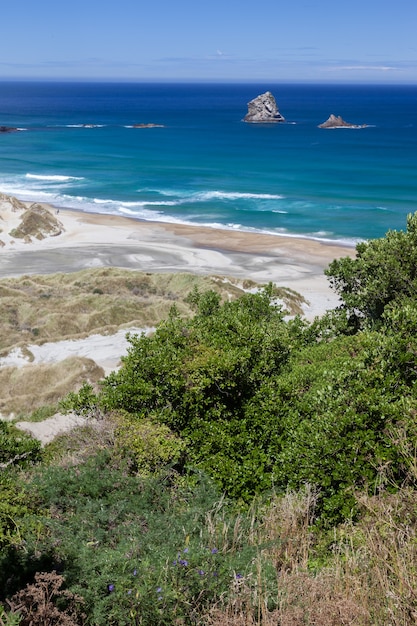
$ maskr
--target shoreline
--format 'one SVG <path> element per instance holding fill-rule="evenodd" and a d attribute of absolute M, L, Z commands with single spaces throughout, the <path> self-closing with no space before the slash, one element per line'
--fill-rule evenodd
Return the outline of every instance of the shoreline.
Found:
<path fill-rule="evenodd" d="M 272 282 L 301 293 L 310 303 L 310 311 L 306 312 L 306 317 L 314 317 L 337 305 L 340 299 L 330 290 L 324 270 L 334 258 L 355 255 L 355 247 L 299 237 L 263 234 L 174 223 L 150 222 L 127 216 L 85 212 L 38 203 L 52 213 L 62 226 L 61 234 L 26 243 L 20 239 L 14 239 L 8 234 L 19 222 L 23 211 L 34 203 L 16 201 L 24 209 L 16 210 L 12 205 L 10 196 L 2 195 L 0 203 L 1 231 L 0 236 L 4 246 L 0 250 L 0 278 L 16 277 L 28 274 L 45 274 L 78 271 L 84 269 L 111 266 L 156 273 L 169 272 L 187 272 L 204 275 L 220 275 L 251 279 L 262 284 Z"/>

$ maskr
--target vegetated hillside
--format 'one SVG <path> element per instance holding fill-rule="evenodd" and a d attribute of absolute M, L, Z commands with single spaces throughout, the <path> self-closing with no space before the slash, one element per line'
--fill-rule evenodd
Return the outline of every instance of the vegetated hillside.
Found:
<path fill-rule="evenodd" d="M 415 451 L 417 447 L 417 308 L 413 262 L 405 263 L 417 255 L 417 215 L 408 217 L 407 230 L 358 246 L 358 260 L 333 262 L 328 272 L 341 296 L 342 306 L 311 324 L 298 319 L 286 320 L 269 286 L 262 292 L 223 302 L 217 292 L 193 289 L 188 298 L 194 314 L 185 316 L 174 309 L 151 337 L 133 336 L 121 369 L 105 378 L 97 391 L 89 384 L 67 398 L 66 406 L 100 419 L 50 445 L 42 454 L 35 443 L 4 426 L 0 509 L 1 539 L 0 585 L 9 601 L 7 619 L 15 619 L 18 606 L 28 623 L 41 624 L 39 597 L 45 598 L 41 609 L 69 624 L 179 624 L 236 625 L 411 625 L 417 622 L 417 479 Z M 404 258 L 397 271 L 398 290 L 389 286 L 399 243 Z M 67 586 L 66 598 L 59 585 Z"/>

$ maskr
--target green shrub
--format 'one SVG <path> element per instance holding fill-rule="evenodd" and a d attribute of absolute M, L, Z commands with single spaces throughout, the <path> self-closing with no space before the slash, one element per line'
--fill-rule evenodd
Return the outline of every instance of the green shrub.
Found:
<path fill-rule="evenodd" d="M 51 562 L 64 576 L 68 590 L 85 600 L 82 610 L 88 614 L 88 622 L 97 626 L 140 624 L 171 624 L 180 619 L 185 624 L 195 623 L 196 616 L 228 594 L 232 582 L 239 576 L 255 582 L 260 547 L 252 540 L 253 516 L 239 514 L 218 494 L 211 481 L 201 475 L 197 477 L 192 488 L 171 484 L 164 476 L 144 478 L 126 473 L 109 450 L 104 450 L 83 464 L 73 468 L 47 467 L 38 472 L 27 488 L 52 512 L 41 521 L 45 532 L 27 538 L 25 552 L 29 563 L 35 554 L 47 555 Z M 276 589 L 275 573 L 271 567 L 268 574 L 270 587 Z"/>
<path fill-rule="evenodd" d="M 139 419 L 126 414 L 117 416 L 117 427 L 115 431 L 115 443 L 116 449 L 122 457 L 128 460 L 130 470 L 144 476 L 157 474 L 167 467 L 178 463 L 186 447 L 185 442 L 175 435 L 166 425 L 155 423 L 148 419 Z"/>
<path fill-rule="evenodd" d="M 324 273 L 329 277 L 331 285 L 339 295 L 343 302 L 342 306 L 358 327 L 362 327 L 367 324 L 374 324 L 380 321 L 387 305 L 393 302 L 399 302 L 404 298 L 417 297 L 417 213 L 407 215 L 407 231 L 388 231 L 385 237 L 359 243 L 356 247 L 357 254 L 354 259 L 347 257 L 334 260 Z"/>
<path fill-rule="evenodd" d="M 12 466 L 18 466 L 22 467 L 40 460 L 41 456 L 41 445 L 39 441 L 33 439 L 28 435 L 19 430 L 10 423 L 0 420 L 0 472 L 5 469 Z"/>
<path fill-rule="evenodd" d="M 188 299 L 197 310 L 193 318 L 185 320 L 179 317 L 174 308 L 167 321 L 161 324 L 152 336 L 129 336 L 130 347 L 120 370 L 111 374 L 102 382 L 100 393 L 96 397 L 91 386 L 85 385 L 79 394 L 68 398 L 68 406 L 78 411 L 123 410 L 142 419 L 151 419 L 167 426 L 182 439 L 187 441 L 187 461 L 209 473 L 227 494 L 247 502 L 257 493 L 271 487 L 271 475 L 273 460 L 270 441 L 275 441 L 273 424 L 264 422 L 262 414 L 248 416 L 247 409 L 254 394 L 272 375 L 279 373 L 294 348 L 304 341 L 304 325 L 298 321 L 291 324 L 284 323 L 282 309 L 275 305 L 272 286 L 258 294 L 248 294 L 237 300 L 220 304 L 220 297 L 214 291 L 201 294 L 195 290 Z"/>

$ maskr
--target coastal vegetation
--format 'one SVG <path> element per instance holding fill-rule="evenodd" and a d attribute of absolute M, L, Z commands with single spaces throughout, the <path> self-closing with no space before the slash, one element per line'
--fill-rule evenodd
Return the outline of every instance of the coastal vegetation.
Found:
<path fill-rule="evenodd" d="M 342 301 L 339 308 L 310 323 L 297 316 L 288 317 L 282 306 L 282 297 L 271 284 L 258 291 L 225 284 L 218 279 L 202 283 L 166 275 L 165 298 L 153 335 L 130 334 L 128 350 L 119 369 L 66 395 L 60 407 L 87 416 L 86 425 L 58 438 L 43 448 L 9 423 L 1 422 L 0 571 L 0 624 L 172 625 L 243 626 L 266 625 L 411 625 L 417 622 L 417 394 L 417 214 L 408 216 L 406 231 L 391 231 L 383 238 L 358 244 L 356 258 L 336 259 L 325 272 Z M 113 269 L 76 277 L 79 299 L 106 296 L 105 278 L 111 277 Z M 22 293 L 49 293 L 46 303 L 56 299 L 61 282 L 51 277 L 39 289 L 25 276 Z M 132 292 L 117 275 L 113 292 L 120 298 Z M 46 323 L 38 322 L 39 336 L 46 340 Z M 3 280 L 0 287 L 7 296 L 14 288 Z M 145 279 L 160 295 L 152 274 Z M 88 323 L 79 332 L 92 332 Z"/>

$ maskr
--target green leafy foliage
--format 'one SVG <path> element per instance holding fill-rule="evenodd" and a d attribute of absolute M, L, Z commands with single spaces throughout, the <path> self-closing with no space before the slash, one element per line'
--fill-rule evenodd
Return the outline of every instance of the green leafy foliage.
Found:
<path fill-rule="evenodd" d="M 186 444 L 170 430 L 167 425 L 154 423 L 147 419 L 137 419 L 128 414 L 117 415 L 117 427 L 115 433 L 115 444 L 116 450 L 122 458 L 127 460 L 130 471 L 135 472 L 143 476 L 156 475 L 167 468 L 178 464 L 184 451 Z"/>
<path fill-rule="evenodd" d="M 0 626 L 18 626 L 21 622 L 21 617 L 19 612 L 7 611 L 0 605 Z"/>
<path fill-rule="evenodd" d="M 121 369 L 104 379 L 100 395 L 94 400 L 90 388 L 85 387 L 71 405 L 78 410 L 91 409 L 94 402 L 104 410 L 121 409 L 137 416 L 162 423 L 187 442 L 187 462 L 208 472 L 228 495 L 248 501 L 255 494 L 271 486 L 272 459 L 270 449 L 270 439 L 274 440 L 274 425 L 265 423 L 262 415 L 247 414 L 248 403 L 263 383 L 281 370 L 288 359 L 292 349 L 303 341 L 304 326 L 300 321 L 285 324 L 281 308 L 275 305 L 271 287 L 258 294 L 248 294 L 237 300 L 221 304 L 218 294 L 193 292 L 189 299 L 197 311 L 192 319 L 184 320 L 173 310 L 167 322 L 160 325 L 153 336 L 129 336 L 130 347 Z"/>
<path fill-rule="evenodd" d="M 357 254 L 355 259 L 347 257 L 333 261 L 325 273 L 329 277 L 331 285 L 340 296 L 343 302 L 343 307 L 357 327 L 361 327 L 365 324 L 378 322 L 381 318 L 387 305 L 393 302 L 400 303 L 403 298 L 415 298 L 417 294 L 417 213 L 408 215 L 406 231 L 390 231 L 382 238 L 359 243 L 356 248 Z"/>
<path fill-rule="evenodd" d="M 27 467 L 40 460 L 42 456 L 40 442 L 19 431 L 8 422 L 0 421 L 0 547 L 10 544 L 19 543 L 22 539 L 22 527 L 25 523 L 23 519 L 31 513 L 29 502 L 23 491 L 18 473 L 19 469 Z"/>
<path fill-rule="evenodd" d="M 12 466 L 18 466 L 22 467 L 29 464 L 40 460 L 41 456 L 41 446 L 39 441 L 33 439 L 24 433 L 18 430 L 11 424 L 0 419 L 0 471 L 8 468 Z"/>
<path fill-rule="evenodd" d="M 308 482 L 320 491 L 318 510 L 320 521 L 328 525 L 356 514 L 355 493 L 358 489 L 376 490 L 400 483 L 404 476 L 402 461 L 390 437 L 393 428 L 412 421 L 417 407 L 415 398 L 417 314 L 412 298 L 400 311 L 393 301 L 381 317 L 380 328 L 354 334 L 330 316 L 308 327 L 299 320 L 285 322 L 269 290 L 221 305 L 217 294 L 192 292 L 189 300 L 197 310 L 192 320 L 183 320 L 173 311 L 168 321 L 160 326 L 152 337 L 131 337 L 129 351 L 120 370 L 103 381 L 101 392 L 95 397 L 86 389 L 76 400 L 75 406 L 87 396 L 85 407 L 100 406 L 102 410 L 122 409 L 138 420 L 148 419 L 166 425 L 187 444 L 184 453 L 188 465 L 206 471 L 226 494 L 248 504 L 255 494 L 271 490 L 301 489 Z"/>
<path fill-rule="evenodd" d="M 394 426 L 414 419 L 417 403 L 413 389 L 408 386 L 407 375 L 399 376 L 396 362 L 399 355 L 391 351 L 391 337 L 384 338 L 382 334 L 370 333 L 336 340 L 328 344 L 322 344 L 305 350 L 294 357 L 285 374 L 275 379 L 274 384 L 263 387 L 254 401 L 254 409 L 264 415 L 264 420 L 275 421 L 279 429 L 279 443 L 273 475 L 276 487 L 297 489 L 306 483 L 315 484 L 320 490 L 320 503 L 318 509 L 322 523 L 335 523 L 355 513 L 355 492 L 360 489 L 379 490 L 401 482 L 405 475 L 401 458 L 389 434 Z"/>
<path fill-rule="evenodd" d="M 66 585 L 70 592 L 83 599 L 82 609 L 89 617 L 88 622 L 97 626 L 142 624 L 195 624 L 195 616 L 229 592 L 230 585 L 236 577 L 255 576 L 258 547 L 249 541 L 251 516 L 242 517 L 225 501 L 221 499 L 211 482 L 201 475 L 192 488 L 172 484 L 163 476 L 146 478 L 127 474 L 110 451 L 104 450 L 83 464 L 73 468 L 48 467 L 38 473 L 27 487 L 53 514 L 42 519 L 46 530 L 41 537 L 27 534 L 25 553 L 29 562 L 36 552 L 49 556 L 50 566 L 65 573 Z M 275 572 L 270 570 L 270 585 L 276 587 Z"/>

